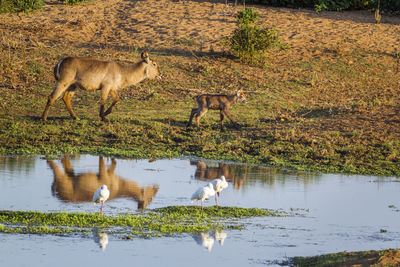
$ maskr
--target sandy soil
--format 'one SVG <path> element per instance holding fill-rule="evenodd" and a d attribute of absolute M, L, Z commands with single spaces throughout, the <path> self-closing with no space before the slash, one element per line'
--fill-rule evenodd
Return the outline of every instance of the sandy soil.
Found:
<path fill-rule="evenodd" d="M 143 1 L 117 0 L 97 0 L 76 6 L 63 5 L 55 1 L 48 2 L 43 11 L 27 15 L 23 14 L 0 15 L 0 31 L 10 31 L 15 34 L 21 34 L 26 38 L 34 38 L 47 44 L 63 43 L 72 44 L 76 47 L 107 47 L 111 46 L 115 49 L 130 49 L 136 47 L 168 52 L 176 49 L 180 49 L 179 40 L 196 40 L 196 51 L 219 51 L 223 49 L 220 43 L 221 38 L 232 32 L 235 26 L 235 19 L 233 14 L 243 6 L 226 5 L 222 2 L 153 0 Z M 342 12 L 324 12 L 317 14 L 311 10 L 298 10 L 257 6 L 255 8 L 260 15 L 260 23 L 267 26 L 276 26 L 281 32 L 281 37 L 292 49 L 283 55 L 288 57 L 295 56 L 304 57 L 313 56 L 323 53 L 327 49 L 336 49 L 339 45 L 342 50 L 355 45 L 368 50 L 384 53 L 394 53 L 400 44 L 400 18 L 384 16 L 381 24 L 375 24 L 373 13 L 366 11 Z"/>

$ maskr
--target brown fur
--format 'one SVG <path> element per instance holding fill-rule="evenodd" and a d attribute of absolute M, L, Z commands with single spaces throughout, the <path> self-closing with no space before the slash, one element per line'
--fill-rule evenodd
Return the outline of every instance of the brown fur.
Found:
<path fill-rule="evenodd" d="M 224 130 L 223 122 L 224 118 L 224 114 L 226 116 L 234 123 L 232 116 L 229 111 L 229 109 L 233 104 L 238 103 L 247 103 L 246 97 L 242 90 L 238 90 L 236 94 L 232 95 L 227 95 L 219 94 L 221 95 L 206 94 L 202 94 L 196 97 L 196 102 L 197 100 L 198 107 L 192 109 L 189 121 L 187 125 L 188 128 L 191 124 L 194 116 L 196 115 L 195 121 L 198 130 L 200 129 L 199 125 L 201 117 L 205 115 L 209 109 L 216 110 L 220 110 L 220 120 L 221 130 Z"/>
<path fill-rule="evenodd" d="M 62 159 L 63 171 L 53 160 L 48 160 L 47 162 L 54 174 L 54 181 L 52 187 L 52 191 L 60 200 L 71 202 L 88 202 L 92 201 L 93 195 L 96 190 L 104 184 L 107 185 L 110 192 L 109 200 L 120 197 L 131 197 L 137 201 L 139 210 L 145 208 L 153 199 L 159 189 L 158 185 L 142 187 L 137 183 L 133 181 L 128 181 L 114 173 L 116 166 L 116 162 L 113 158 L 108 170 L 102 157 L 99 157 L 99 172 L 97 173 L 88 172 L 80 173 L 75 173 L 68 157 Z"/>
<path fill-rule="evenodd" d="M 160 76 L 159 68 L 157 64 L 150 60 L 147 52 L 143 52 L 141 56 L 142 60 L 134 64 L 126 65 L 111 61 L 103 61 L 89 58 L 75 57 L 68 57 L 60 61 L 54 68 L 54 75 L 57 82 L 56 87 L 48 98 L 48 101 L 42 116 L 43 121 L 47 120 L 49 110 L 51 106 L 57 99 L 63 95 L 63 100 L 70 114 L 73 118 L 79 120 L 72 108 L 71 100 L 77 88 L 81 88 L 85 90 L 101 90 L 100 113 L 100 118 L 104 121 L 106 116 L 111 113 L 113 106 L 118 103 L 119 97 L 117 91 L 122 88 L 136 84 L 146 79 L 153 79 Z M 113 101 L 110 107 L 104 112 L 104 106 L 109 94 L 113 97 Z"/>

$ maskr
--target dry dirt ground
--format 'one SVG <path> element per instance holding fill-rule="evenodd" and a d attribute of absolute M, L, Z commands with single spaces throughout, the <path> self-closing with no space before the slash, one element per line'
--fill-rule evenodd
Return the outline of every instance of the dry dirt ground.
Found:
<path fill-rule="evenodd" d="M 191 39 L 203 42 L 203 51 L 221 51 L 220 39 L 230 34 L 234 28 L 235 22 L 234 14 L 244 7 L 228 5 L 220 2 L 152 0 L 146 1 L 114 0 L 98 0 L 74 6 L 63 5 L 55 1 L 47 1 L 43 11 L 27 15 L 21 14 L 1 15 L 0 31 L 11 31 L 15 34 L 21 34 L 28 38 L 36 38 L 41 41 L 49 44 L 60 42 L 72 43 L 76 47 L 104 46 L 125 47 L 134 46 L 147 47 L 151 50 L 168 50 L 181 49 L 176 43 L 176 39 Z M 256 6 L 255 8 L 260 15 L 259 22 L 266 26 L 276 26 L 281 32 L 282 39 L 294 49 L 289 53 L 284 53 L 289 57 L 309 57 L 324 53 L 326 49 L 334 49 L 340 44 L 346 43 L 350 40 L 356 40 L 359 47 L 376 52 L 392 54 L 399 48 L 400 36 L 400 18 L 384 16 L 381 24 L 375 24 L 373 13 L 366 11 L 340 12 L 323 12 L 318 14 L 311 10 L 295 10 L 291 9 Z"/>

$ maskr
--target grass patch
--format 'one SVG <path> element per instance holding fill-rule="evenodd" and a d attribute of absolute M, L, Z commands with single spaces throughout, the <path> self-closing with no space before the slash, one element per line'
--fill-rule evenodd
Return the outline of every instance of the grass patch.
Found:
<path fill-rule="evenodd" d="M 203 215 L 199 207 L 189 206 L 172 206 L 168 207 L 156 209 L 153 212 L 157 212 L 170 215 L 171 216 L 181 216 L 183 213 L 187 216 L 201 217 L 205 216 L 211 218 L 234 218 L 257 217 L 271 216 L 276 217 L 285 217 L 290 215 L 287 212 L 278 210 L 270 210 L 254 208 L 227 207 L 215 207 L 217 206 L 209 207 L 205 207 Z"/>
<path fill-rule="evenodd" d="M 215 230 L 232 229 L 242 230 L 246 225 L 234 219 L 249 217 L 278 216 L 288 216 L 287 212 L 270 210 L 254 209 L 249 209 L 233 207 L 206 207 L 203 214 L 200 207 L 190 206 L 173 206 L 169 207 L 152 210 L 141 213 L 124 214 L 116 216 L 102 216 L 97 213 L 78 213 L 56 212 L 16 211 L 0 211 L 0 232 L 9 233 L 50 234 L 89 234 L 93 228 L 99 229 L 100 228 L 110 233 L 123 236 L 150 237 L 164 236 L 182 233 L 201 233 Z"/>
<path fill-rule="evenodd" d="M 346 252 L 335 253 L 318 256 L 308 257 L 297 257 L 293 258 L 292 265 L 297 266 L 339 266 L 397 266 L 400 262 L 400 250 L 392 249 L 377 251 Z"/>

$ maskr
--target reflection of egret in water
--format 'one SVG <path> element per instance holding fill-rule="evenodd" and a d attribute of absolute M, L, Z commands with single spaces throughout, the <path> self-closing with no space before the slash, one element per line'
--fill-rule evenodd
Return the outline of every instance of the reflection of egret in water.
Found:
<path fill-rule="evenodd" d="M 223 246 L 225 240 L 227 236 L 227 233 L 223 231 L 215 231 L 214 233 L 214 237 L 216 241 L 218 241 L 221 246 Z"/>
<path fill-rule="evenodd" d="M 214 244 L 214 238 L 208 234 L 206 233 L 199 233 L 201 234 L 197 234 L 193 235 L 193 237 L 197 244 L 201 245 L 202 246 L 208 250 L 209 252 L 211 251 Z"/>
<path fill-rule="evenodd" d="M 106 247 L 108 244 L 108 237 L 107 233 L 97 231 L 99 230 L 97 229 L 93 229 L 93 238 L 96 244 L 97 243 L 103 252 L 104 250 L 105 252 Z"/>
<path fill-rule="evenodd" d="M 196 234 L 192 235 L 193 239 L 197 242 L 196 243 L 202 246 L 208 250 L 209 252 L 212 250 L 215 240 L 216 242 L 217 240 L 222 247 L 227 236 L 227 233 L 223 231 L 214 231 L 211 235 L 211 237 L 208 233 L 204 233 Z"/>
<path fill-rule="evenodd" d="M 93 194 L 98 188 L 104 184 L 106 184 L 110 192 L 109 200 L 120 197 L 131 197 L 138 202 L 138 208 L 140 209 L 145 208 L 151 202 L 158 191 L 159 187 L 157 185 L 142 187 L 136 182 L 126 180 L 114 173 L 116 166 L 116 160 L 112 159 L 111 165 L 107 168 L 102 157 L 99 157 L 99 173 L 88 172 L 80 173 L 75 173 L 70 161 L 68 157 L 62 159 L 63 171 L 53 160 L 48 160 L 47 162 L 54 174 L 54 181 L 52 187 L 53 194 L 63 201 L 72 202 L 92 202 Z"/>

